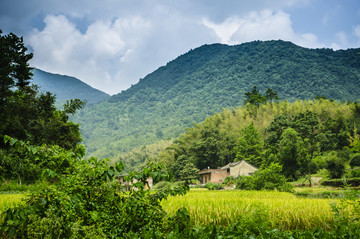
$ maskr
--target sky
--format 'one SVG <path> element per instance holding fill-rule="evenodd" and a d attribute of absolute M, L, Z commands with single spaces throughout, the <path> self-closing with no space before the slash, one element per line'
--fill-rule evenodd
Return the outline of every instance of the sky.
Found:
<path fill-rule="evenodd" d="M 360 47 L 360 0 L 354 0 L 101 0 L 0 0 L 0 28 L 4 34 L 11 32 L 24 37 L 25 46 L 35 55 L 29 65 L 49 72 L 77 77 L 91 86 L 112 95 L 128 88 L 161 66 L 181 55 L 204 44 L 221 43 L 231 45 L 257 40 L 280 40 L 290 41 L 300 46 L 311 48 L 331 48 L 335 50 Z"/>

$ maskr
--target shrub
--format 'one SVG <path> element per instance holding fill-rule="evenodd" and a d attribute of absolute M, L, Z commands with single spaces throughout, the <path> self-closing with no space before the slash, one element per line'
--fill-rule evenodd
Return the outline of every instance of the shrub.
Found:
<path fill-rule="evenodd" d="M 254 176 L 239 176 L 238 179 L 236 186 L 237 189 L 248 190 L 255 190 L 254 179 L 255 181 Z"/>
<path fill-rule="evenodd" d="M 205 189 L 206 188 L 209 190 L 220 190 L 224 188 L 225 187 L 221 184 L 215 183 L 206 183 L 205 185 Z"/>
<path fill-rule="evenodd" d="M 153 188 L 151 189 L 156 190 L 172 190 L 182 185 L 185 182 L 179 182 L 181 181 L 176 182 L 162 181 L 161 181 L 157 183 L 153 186 Z"/>
<path fill-rule="evenodd" d="M 0 152 L 0 174 L 5 178 L 3 179 L 15 180 L 19 183 L 34 183 L 42 178 L 42 176 L 48 176 L 52 180 L 56 180 L 56 175 L 72 171 L 76 161 L 79 161 L 85 154 L 85 147 L 82 145 L 77 145 L 75 149 L 71 150 L 67 150 L 56 145 L 47 145 L 35 146 L 30 144 L 30 143 L 15 139 L 8 136 L 4 136 L 4 142 L 10 146 L 9 150 Z"/>
<path fill-rule="evenodd" d="M 360 154 L 357 154 L 353 156 L 350 161 L 350 165 L 352 168 L 358 166 L 360 166 Z"/>
<path fill-rule="evenodd" d="M 293 187 L 292 185 L 286 182 L 285 176 L 281 175 L 282 168 L 279 164 L 271 163 L 268 167 L 259 169 L 255 172 L 253 176 L 245 176 L 239 177 L 237 184 L 237 188 L 241 189 L 252 190 L 275 190 L 275 189 L 280 191 L 291 192 Z"/>
<path fill-rule="evenodd" d="M 223 184 L 227 186 L 234 185 L 237 183 L 237 178 L 233 176 L 229 176 L 225 178 L 223 182 Z"/>
<path fill-rule="evenodd" d="M 343 161 L 338 157 L 337 156 L 336 152 L 333 152 L 328 155 L 328 159 L 326 161 L 326 169 L 327 169 L 329 173 L 331 178 L 340 178 L 344 175 L 345 171 L 345 166 Z"/>
<path fill-rule="evenodd" d="M 351 178 L 349 179 L 337 179 L 325 180 L 321 182 L 321 185 L 325 186 L 340 187 L 350 186 L 355 187 L 360 186 L 360 178 Z"/>
<path fill-rule="evenodd" d="M 52 185 L 32 194 L 26 204 L 9 209 L 1 214 L 0 236 L 12 238 L 32 238 L 36 237 L 47 238 L 115 238 L 120 235 L 126 238 L 138 238 L 138 236 L 154 230 L 164 231 L 176 226 L 171 223 L 177 220 L 167 217 L 165 212 L 160 205 L 160 201 L 169 195 L 184 194 L 189 189 L 185 184 L 172 190 L 162 189 L 155 193 L 149 193 L 145 191 L 146 180 L 150 177 L 157 181 L 169 179 L 169 175 L 158 165 L 149 165 L 140 172 L 131 172 L 125 180 L 130 183 L 136 180 L 129 192 L 125 192 L 125 188 L 114 177 L 116 171 L 121 172 L 123 165 L 109 166 L 106 160 L 99 161 L 95 157 L 88 160 L 82 160 L 75 163 L 73 172 L 59 175 L 59 180 Z"/>
<path fill-rule="evenodd" d="M 352 169 L 349 174 L 350 174 L 350 177 L 353 178 L 360 178 L 360 169 Z"/>

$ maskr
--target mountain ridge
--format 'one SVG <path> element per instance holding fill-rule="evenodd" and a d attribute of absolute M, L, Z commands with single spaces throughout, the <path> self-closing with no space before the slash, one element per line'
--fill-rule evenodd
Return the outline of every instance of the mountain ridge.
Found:
<path fill-rule="evenodd" d="M 280 41 L 256 41 L 233 46 L 229 46 L 221 44 L 203 45 L 180 56 L 149 74 L 132 87 L 110 97 L 107 101 L 93 106 L 87 107 L 74 117 L 75 121 L 81 124 L 85 145 L 90 156 L 94 156 L 114 158 L 118 157 L 120 152 L 126 152 L 136 147 L 157 142 L 161 139 L 175 138 L 195 122 L 200 122 L 209 116 L 226 108 L 238 107 L 243 104 L 244 93 L 256 85 L 260 91 L 264 92 L 268 88 L 276 90 L 281 100 L 311 99 L 320 96 L 342 101 L 357 101 L 360 94 L 360 49 L 339 50 L 335 51 L 331 49 L 311 49 L 300 47 L 290 42 Z"/>
<path fill-rule="evenodd" d="M 66 102 L 66 100 L 78 98 L 78 99 L 86 101 L 88 103 L 98 103 L 106 100 L 111 96 L 106 93 L 94 88 L 82 81 L 74 77 L 69 76 L 65 75 L 56 74 L 48 72 L 35 68 L 33 71 L 33 83 L 39 86 L 41 91 L 48 91 L 56 95 L 56 99 L 58 103 L 62 103 Z"/>

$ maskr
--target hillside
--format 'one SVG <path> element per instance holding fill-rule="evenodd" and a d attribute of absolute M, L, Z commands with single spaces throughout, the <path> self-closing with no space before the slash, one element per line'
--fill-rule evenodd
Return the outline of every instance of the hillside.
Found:
<path fill-rule="evenodd" d="M 335 154 L 345 162 L 350 161 L 351 151 L 345 149 L 350 146 L 349 136 L 354 134 L 354 126 L 360 125 L 360 107 L 358 103 L 345 103 L 329 100 L 321 99 L 317 100 L 297 100 L 291 103 L 285 101 L 263 104 L 258 107 L 251 105 L 242 106 L 235 109 L 226 109 L 207 118 L 202 122 L 186 129 L 185 133 L 176 139 L 173 144 L 160 154 L 160 161 L 167 164 L 177 177 L 186 164 L 191 163 L 199 169 L 212 168 L 217 168 L 232 162 L 244 160 L 258 167 L 267 166 L 274 162 L 281 162 L 287 155 L 291 155 L 289 161 L 302 158 L 304 164 L 311 173 L 316 173 L 319 169 L 324 168 L 324 162 L 329 158 L 327 154 Z M 296 137 L 285 139 L 286 132 L 290 128 L 295 131 Z M 283 165 L 284 170 L 293 167 L 299 169 L 296 165 L 301 165 L 300 160 L 296 163 Z M 297 148 L 293 146 L 288 146 L 293 143 Z M 295 180 L 296 175 L 291 175 Z M 303 172 L 298 172 L 299 176 Z M 308 165 L 311 160 L 312 164 Z"/>
<path fill-rule="evenodd" d="M 360 94 L 360 49 L 355 49 L 334 51 L 330 49 L 306 49 L 284 41 L 257 41 L 234 46 L 220 45 L 222 44 L 205 45 L 190 51 L 156 70 L 125 91 L 111 97 L 105 102 L 87 107 L 76 115 L 74 120 L 80 123 L 88 155 L 113 158 L 119 158 L 121 153 L 143 145 L 151 144 L 162 139 L 167 139 L 176 137 L 195 122 L 200 122 L 208 116 L 225 108 L 237 107 L 243 103 L 244 93 L 256 85 L 263 92 L 268 88 L 274 89 L 279 95 L 282 100 L 311 99 L 320 96 L 342 101 L 357 101 Z"/>
<path fill-rule="evenodd" d="M 96 103 L 104 101 L 110 97 L 109 95 L 88 85 L 77 78 L 63 75 L 49 73 L 38 69 L 34 69 L 33 74 L 33 83 L 39 86 L 42 91 L 48 91 L 56 95 L 57 102 L 61 104 L 62 103 L 69 99 L 73 99 L 77 98 L 85 101 L 88 103 Z"/>

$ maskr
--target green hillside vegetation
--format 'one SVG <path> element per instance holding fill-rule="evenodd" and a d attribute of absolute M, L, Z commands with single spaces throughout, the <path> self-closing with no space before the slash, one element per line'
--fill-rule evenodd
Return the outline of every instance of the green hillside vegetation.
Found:
<path fill-rule="evenodd" d="M 270 88 L 277 92 L 281 100 L 285 99 L 292 102 L 298 99 L 314 99 L 317 95 L 341 101 L 357 101 L 360 94 L 360 49 L 354 49 L 334 51 L 330 49 L 306 49 L 285 41 L 256 41 L 234 46 L 230 46 L 218 44 L 210 45 L 205 45 L 190 51 L 150 74 L 128 89 L 112 97 L 106 102 L 86 107 L 72 119 L 81 124 L 81 130 L 87 150 L 88 156 L 108 157 L 115 160 L 119 159 L 122 153 L 144 145 L 155 143 L 162 139 L 172 139 L 184 132 L 185 127 L 191 127 L 195 121 L 199 123 L 207 117 L 226 108 L 230 109 L 243 104 L 245 92 L 249 91 L 255 84 L 260 92 L 265 93 L 266 89 Z"/>
<path fill-rule="evenodd" d="M 254 165 L 261 168 L 267 168 L 274 163 L 282 165 L 282 172 L 289 180 L 295 180 L 303 176 L 316 173 L 320 170 L 327 169 L 329 178 L 341 178 L 345 172 L 345 167 L 349 167 L 349 163 L 356 160 L 360 151 L 355 145 L 359 146 L 359 137 L 355 127 L 360 124 L 360 106 L 356 103 L 342 103 L 331 100 L 321 99 L 304 101 L 298 100 L 292 103 L 285 101 L 275 103 L 271 102 L 259 106 L 248 104 L 244 107 L 233 109 L 224 109 L 221 113 L 217 113 L 191 128 L 187 128 L 185 133 L 175 140 L 173 144 L 161 153 L 160 161 L 166 163 L 176 176 L 181 179 L 180 173 L 188 164 L 192 164 L 199 169 L 212 168 L 217 168 L 236 161 L 245 160 Z"/>
<path fill-rule="evenodd" d="M 46 72 L 39 69 L 33 69 L 33 83 L 39 86 L 40 90 L 46 92 L 50 92 L 56 96 L 57 105 L 61 105 L 67 101 L 65 100 L 75 99 L 79 99 L 88 103 L 98 103 L 107 100 L 110 96 L 107 94 L 90 86 L 85 83 L 74 77 L 73 77 Z"/>
<path fill-rule="evenodd" d="M 129 153 L 127 158 L 139 155 L 146 155 L 146 165 L 142 170 L 128 173 L 123 182 L 117 177 L 123 173 L 124 162 L 110 164 L 108 159 L 85 158 L 85 146 L 80 144 L 81 138 L 78 124 L 69 121 L 69 116 L 85 104 L 78 99 L 67 101 L 62 110 L 56 109 L 54 96 L 50 92 L 39 93 L 36 86 L 30 86 L 32 73 L 28 63 L 33 54 L 27 54 L 22 38 L 12 34 L 2 36 L 0 32 L 0 171 L 0 190 L 7 190 L 0 193 L 0 238 L 249 238 L 358 238 L 360 225 L 358 192 L 354 190 L 341 194 L 343 198 L 332 203 L 331 210 L 327 200 L 309 200 L 305 197 L 295 201 L 295 195 L 283 192 L 230 191 L 215 193 L 192 193 L 186 196 L 190 186 L 185 182 L 169 183 L 174 181 L 173 174 L 163 165 L 152 162 L 162 146 L 166 148 L 161 155 L 162 161 L 167 163 L 172 171 L 181 177 L 197 171 L 195 167 L 206 165 L 215 166 L 229 159 L 232 152 L 235 161 L 244 159 L 263 167 L 246 180 L 238 179 L 237 188 L 289 190 L 285 177 L 292 178 L 325 167 L 333 178 L 341 176 L 347 163 L 354 169 L 359 165 L 360 139 L 355 126 L 359 123 L 360 106 L 355 103 L 342 103 L 327 100 L 286 102 L 274 103 L 275 96 L 269 88 L 265 97 L 254 87 L 252 91 L 246 93 L 246 106 L 216 114 L 190 129 L 171 145 L 169 140 Z M 148 178 L 172 185 L 156 190 L 149 190 Z M 19 189 L 23 191 L 22 195 L 11 194 Z"/>

